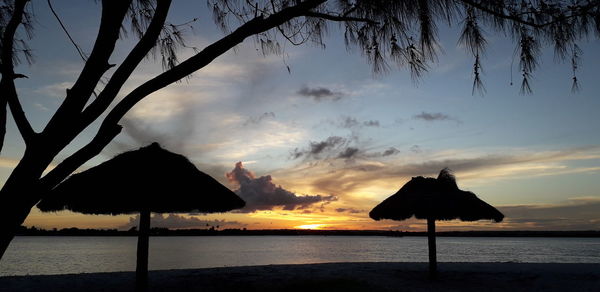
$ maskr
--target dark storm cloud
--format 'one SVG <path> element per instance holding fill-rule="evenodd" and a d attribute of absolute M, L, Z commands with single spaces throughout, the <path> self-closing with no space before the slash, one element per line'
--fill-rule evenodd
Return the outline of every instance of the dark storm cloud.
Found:
<path fill-rule="evenodd" d="M 273 112 L 266 112 L 262 114 L 262 115 L 254 117 L 250 117 L 249 119 L 245 121 L 243 125 L 245 126 L 254 124 L 258 124 L 264 120 L 270 118 L 275 118 L 275 113 Z"/>
<path fill-rule="evenodd" d="M 175 214 L 168 214 L 166 217 L 162 214 L 154 214 L 151 218 L 151 226 L 154 227 L 174 229 L 185 229 L 200 228 L 204 229 L 210 226 L 218 226 L 222 228 L 240 228 L 247 225 L 236 221 L 216 220 L 202 220 L 196 217 L 186 217 Z M 128 229 L 132 227 L 139 227 L 139 215 L 130 218 L 128 223 L 118 228 L 120 229 Z"/>
<path fill-rule="evenodd" d="M 437 121 L 454 121 L 458 123 L 462 122 L 460 120 L 456 118 L 440 112 L 436 113 L 431 113 L 423 111 L 422 113 L 413 116 L 414 119 L 426 121 L 430 122 Z"/>
<path fill-rule="evenodd" d="M 239 189 L 235 191 L 246 203 L 246 207 L 235 211 L 244 213 L 262 210 L 271 210 L 276 207 L 280 207 L 284 210 L 288 210 L 305 209 L 316 203 L 325 203 L 337 200 L 337 197 L 331 195 L 327 196 L 317 195 L 307 195 L 299 196 L 294 193 L 274 184 L 270 175 L 260 177 L 256 178 L 253 173 L 243 167 L 242 162 L 238 162 L 233 170 L 225 175 L 230 181 L 239 185 Z"/>
<path fill-rule="evenodd" d="M 303 86 L 297 93 L 298 94 L 305 97 L 311 98 L 318 102 L 326 100 L 331 100 L 336 101 L 342 98 L 345 95 L 341 92 L 336 92 L 324 87 L 319 87 L 311 88 L 307 86 Z"/>

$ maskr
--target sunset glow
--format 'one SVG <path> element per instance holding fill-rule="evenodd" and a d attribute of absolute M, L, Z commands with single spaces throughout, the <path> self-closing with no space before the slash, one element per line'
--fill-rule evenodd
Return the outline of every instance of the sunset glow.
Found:
<path fill-rule="evenodd" d="M 322 228 L 326 225 L 324 224 L 309 224 L 305 225 L 302 225 L 293 227 L 296 229 L 306 229 L 313 230 L 324 229 Z"/>
<path fill-rule="evenodd" d="M 519 92 L 518 80 L 511 80 L 511 76 L 521 76 L 514 61 L 515 43 L 501 34 L 489 36 L 489 47 L 482 62 L 486 92 L 484 96 L 472 95 L 472 57 L 457 41 L 461 31 L 455 27 L 439 27 L 439 46 L 443 52 L 420 80 L 412 80 L 410 70 L 391 70 L 385 74 L 374 74 L 370 65 L 358 52 L 345 50 L 343 30 L 332 24 L 323 48 L 306 45 L 285 47 L 283 54 L 261 54 L 250 38 L 181 82 L 168 85 L 139 102 L 118 122 L 124 130 L 99 154 L 75 172 L 91 168 L 121 153 L 157 142 L 166 150 L 184 155 L 198 168 L 240 196 L 247 203 L 244 208 L 222 213 L 153 214 L 152 227 L 207 229 L 335 229 L 423 231 L 427 227 L 423 220 L 373 221 L 368 211 L 395 193 L 414 176 L 435 177 L 445 166 L 453 170 L 460 188 L 472 192 L 507 215 L 502 223 L 449 221 L 439 223 L 440 230 L 600 230 L 600 97 L 600 83 L 596 80 L 600 73 L 600 44 L 595 41 L 577 43 L 584 52 L 577 77 L 582 89 L 577 94 L 570 92 L 571 70 L 569 63 L 556 63 L 551 49 L 545 50 L 539 60 L 540 70 L 533 72 L 532 95 L 524 97 Z M 84 63 L 76 53 L 48 7 L 40 5 L 36 14 L 36 34 L 29 45 L 37 50 L 34 66 L 19 64 L 14 71 L 31 78 L 19 78 L 16 84 L 27 116 L 36 130 L 43 129 L 63 100 L 67 89 L 73 85 Z M 34 206 L 23 225 L 44 228 L 105 228 L 128 229 L 135 225 L 137 214 L 114 216 L 93 216 L 69 212 L 43 213 Z M 202 48 L 224 36 L 211 21 L 211 13 L 201 1 L 177 1 L 168 17 L 168 23 L 185 23 L 198 18 L 197 30 L 188 32 L 181 56 L 191 56 L 193 47 Z M 90 37 L 96 34 L 101 9 L 86 1 L 55 1 L 56 9 L 63 13 L 71 35 L 89 53 L 93 47 Z M 7 127 L 5 143 L 0 160 L 0 186 L 5 182 L 23 155 L 24 143 L 11 118 Z M 150 58 L 139 65 L 121 91 L 117 100 L 163 71 L 161 65 Z M 91 126 L 54 159 L 50 169 L 87 143 L 97 130 Z M 110 63 L 120 65 L 133 44 L 125 39 L 118 42 Z M 159 194 L 168 198 L 174 194 Z"/>

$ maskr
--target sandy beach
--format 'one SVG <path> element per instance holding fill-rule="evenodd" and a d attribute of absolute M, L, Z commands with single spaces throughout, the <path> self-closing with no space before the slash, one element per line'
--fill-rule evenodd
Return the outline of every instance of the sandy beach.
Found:
<path fill-rule="evenodd" d="M 427 263 L 396 263 L 341 263 L 257 266 L 150 271 L 150 291 L 370 291 L 556 291 L 600 291 L 600 264 L 547 264 L 525 263 L 439 263 L 439 277 L 435 282 L 427 279 Z M 23 276 L 0 277 L 0 291 L 132 291 L 134 286 L 134 272 L 129 272 Z"/>

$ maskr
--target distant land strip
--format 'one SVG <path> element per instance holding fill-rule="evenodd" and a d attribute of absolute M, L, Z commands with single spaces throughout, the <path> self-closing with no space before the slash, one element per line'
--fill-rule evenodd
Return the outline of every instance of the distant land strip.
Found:
<path fill-rule="evenodd" d="M 220 230 L 212 228 L 208 229 L 181 229 L 151 228 L 151 236 L 267 236 L 271 235 L 286 236 L 304 236 L 308 235 L 331 236 L 391 236 L 395 237 L 410 236 L 427 236 L 427 232 L 392 231 L 388 230 L 317 230 L 295 229 L 274 229 L 258 230 L 236 229 L 226 229 Z M 447 231 L 437 232 L 435 236 L 450 237 L 600 237 L 600 230 L 590 230 L 588 231 Z M 74 228 L 54 229 L 50 230 L 21 226 L 16 236 L 137 236 L 138 232 L 135 228 L 125 231 L 114 229 L 84 229 Z"/>

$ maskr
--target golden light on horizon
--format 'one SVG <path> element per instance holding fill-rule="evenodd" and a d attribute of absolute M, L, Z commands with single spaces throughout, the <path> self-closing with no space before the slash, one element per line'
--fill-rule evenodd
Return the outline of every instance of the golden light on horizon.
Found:
<path fill-rule="evenodd" d="M 320 229 L 326 225 L 327 224 L 309 224 L 305 225 L 295 226 L 294 229 L 303 229 L 316 230 Z"/>

